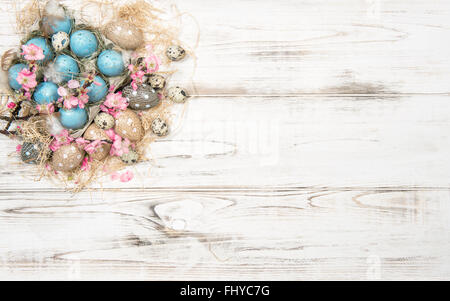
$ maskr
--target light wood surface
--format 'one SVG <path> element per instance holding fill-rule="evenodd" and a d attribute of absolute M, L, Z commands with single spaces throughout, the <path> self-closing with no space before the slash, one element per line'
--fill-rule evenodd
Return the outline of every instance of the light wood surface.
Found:
<path fill-rule="evenodd" d="M 192 68 L 192 59 L 182 63 L 174 82 L 187 86 L 195 94 L 184 112 L 179 106 L 173 135 L 152 145 L 149 152 L 154 159 L 133 169 L 139 178 L 127 184 L 103 182 L 90 190 L 73 195 L 47 181 L 36 182 L 34 168 L 21 164 L 14 153 L 16 143 L 0 137 L 0 279 L 134 280 L 450 280 L 450 1 L 352 1 L 239 0 L 219 1 L 186 0 L 175 2 L 181 10 L 194 15 L 201 29 L 201 39 L 197 51 L 198 67 L 192 84 L 184 69 Z M 12 30 L 11 0 L 0 0 L 1 52 L 17 45 L 20 39 Z M 187 17 L 185 34 L 194 36 L 191 18 Z"/>

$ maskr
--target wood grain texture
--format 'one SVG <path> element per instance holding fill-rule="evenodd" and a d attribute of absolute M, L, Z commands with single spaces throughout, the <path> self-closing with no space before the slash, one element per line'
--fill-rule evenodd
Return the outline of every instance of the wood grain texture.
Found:
<path fill-rule="evenodd" d="M 152 145 L 148 152 L 152 160 L 134 168 L 138 179 L 126 184 L 103 182 L 75 196 L 47 181 L 34 182 L 33 166 L 22 165 L 14 153 L 16 143 L 0 137 L 0 279 L 128 280 L 426 280 L 431 279 L 450 280 L 450 134 L 449 56 L 450 4 L 446 1 L 293 1 L 208 1 L 176 1 L 180 9 L 194 15 L 201 27 L 201 41 L 197 51 L 198 67 L 192 83 L 189 78 L 192 59 L 184 62 L 173 82 L 188 86 L 194 95 L 184 112 L 179 106 L 171 136 Z M 19 38 L 11 28 L 10 0 L 1 0 L 0 25 L 0 52 L 17 45 Z M 192 34 L 192 19 L 186 18 L 186 35 Z"/>

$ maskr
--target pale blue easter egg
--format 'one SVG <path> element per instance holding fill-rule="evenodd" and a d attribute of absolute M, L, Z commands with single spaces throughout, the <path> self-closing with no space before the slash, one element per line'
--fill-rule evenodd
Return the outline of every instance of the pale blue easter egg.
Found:
<path fill-rule="evenodd" d="M 125 69 L 123 60 L 122 56 L 119 52 L 112 50 L 105 50 L 99 56 L 97 61 L 97 65 L 101 73 L 109 77 L 119 76 Z"/>
<path fill-rule="evenodd" d="M 104 99 L 106 96 L 108 92 L 108 86 L 106 82 L 100 76 L 96 76 L 94 79 L 94 83 L 93 83 L 87 88 L 88 92 L 89 99 L 89 103 L 96 103 Z M 82 87 L 84 84 L 84 79 L 81 83 Z"/>
<path fill-rule="evenodd" d="M 38 61 L 39 63 L 43 63 L 48 61 L 54 58 L 54 54 L 51 48 L 51 47 L 45 38 L 41 37 L 35 37 L 37 38 L 33 38 L 26 42 L 26 46 L 27 45 L 33 44 L 43 49 L 43 54 L 44 52 L 45 58 L 42 60 Z"/>
<path fill-rule="evenodd" d="M 58 91 L 58 86 L 55 84 L 51 82 L 43 82 L 37 86 L 35 91 L 33 95 L 33 98 L 36 103 L 41 105 L 44 104 L 55 103 L 58 99 L 59 98 Z"/>
<path fill-rule="evenodd" d="M 58 32 L 65 32 L 69 34 L 72 28 L 72 19 L 67 16 L 62 20 L 49 20 L 47 16 L 42 19 L 42 24 L 44 28 L 47 28 L 49 32 L 47 32 L 47 34 L 52 35 Z"/>
<path fill-rule="evenodd" d="M 70 80 L 75 78 L 79 74 L 80 70 L 77 62 L 71 57 L 67 55 L 60 55 L 56 58 L 55 62 L 55 66 L 54 64 L 55 69 L 60 75 L 63 82 L 66 82 Z"/>
<path fill-rule="evenodd" d="M 15 90 L 20 90 L 22 87 L 22 85 L 17 82 L 17 78 L 19 73 L 20 72 L 24 69 L 27 69 L 28 67 L 27 65 L 23 64 L 16 64 L 9 69 L 8 74 L 8 78 L 10 87 Z"/>
<path fill-rule="evenodd" d="M 61 123 L 64 128 L 69 129 L 75 130 L 82 129 L 86 124 L 88 120 L 88 115 L 86 109 L 82 109 L 78 107 L 77 108 L 69 109 L 70 110 L 64 109 L 62 109 L 58 112 L 60 112 L 60 119 Z"/>
<path fill-rule="evenodd" d="M 90 56 L 96 52 L 98 47 L 98 42 L 96 36 L 91 32 L 87 30 L 80 30 L 73 33 L 70 37 L 70 46 L 73 53 L 79 57 L 86 57 Z"/>

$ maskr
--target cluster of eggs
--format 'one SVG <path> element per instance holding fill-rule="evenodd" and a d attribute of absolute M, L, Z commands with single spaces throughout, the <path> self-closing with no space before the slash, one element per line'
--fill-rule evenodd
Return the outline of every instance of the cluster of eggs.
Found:
<path fill-rule="evenodd" d="M 95 59 L 97 67 L 101 74 L 95 77 L 94 82 L 88 87 L 89 103 L 94 104 L 99 103 L 106 98 L 109 87 L 105 78 L 120 76 L 125 70 L 125 66 L 121 52 L 110 49 L 101 50 L 99 38 L 94 32 L 86 29 L 73 30 L 73 20 L 67 16 L 63 19 L 51 20 L 45 17 L 41 21 L 41 29 L 44 35 L 35 37 L 26 42 L 26 45 L 33 44 L 43 49 L 45 58 L 37 64 L 43 65 L 52 62 L 53 68 L 60 76 L 60 82 L 47 81 L 39 83 L 34 92 L 32 97 L 35 103 L 40 105 L 55 103 L 58 99 L 58 84 L 65 83 L 77 77 L 81 71 L 76 59 Z M 133 143 L 140 141 L 145 133 L 140 117 L 135 111 L 146 110 L 153 108 L 159 105 L 161 101 L 159 93 L 165 88 L 166 82 L 163 76 L 155 74 L 148 78 L 147 83 L 141 84 L 136 91 L 130 86 L 123 88 L 123 94 L 129 103 L 129 109 L 122 112 L 115 117 L 107 113 L 101 112 L 95 117 L 94 121 L 86 130 L 83 135 L 84 139 L 90 141 L 100 140 L 104 143 L 93 153 L 88 155 L 95 160 L 104 160 L 110 152 L 112 142 L 105 131 L 112 128 L 120 136 L 129 140 Z M 117 21 L 109 23 L 105 28 L 103 32 L 108 39 L 124 50 L 134 50 L 142 46 L 144 42 L 143 32 L 125 21 Z M 71 143 L 62 147 L 53 153 L 51 160 L 51 165 L 56 171 L 67 172 L 72 171 L 80 166 L 87 153 L 75 143 Z M 89 119 L 86 109 L 77 107 L 72 109 L 59 109 L 60 121 L 64 128 L 72 130 L 78 130 L 86 127 Z M 23 161 L 29 163 L 36 163 L 40 161 L 41 145 L 25 142 L 22 147 L 21 156 Z M 9 86 L 14 90 L 19 91 L 22 87 L 17 78 L 19 72 L 26 68 L 25 64 L 20 63 L 10 67 L 8 71 Z M 154 134 L 161 137 L 169 134 L 169 128 L 167 122 L 157 117 L 151 124 L 151 129 Z M 188 96 L 184 90 L 179 87 L 172 87 L 167 90 L 168 98 L 177 103 L 184 103 Z M 180 61 L 186 56 L 186 52 L 181 46 L 170 46 L 165 53 L 171 61 Z M 139 156 L 133 149 L 121 157 L 122 161 L 127 164 L 133 164 L 138 162 Z M 83 80 L 80 84 L 85 85 Z"/>

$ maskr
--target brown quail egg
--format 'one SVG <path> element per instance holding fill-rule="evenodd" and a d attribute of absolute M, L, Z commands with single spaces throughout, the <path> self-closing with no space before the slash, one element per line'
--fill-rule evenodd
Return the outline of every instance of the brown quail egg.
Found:
<path fill-rule="evenodd" d="M 176 45 L 171 45 L 173 46 L 169 46 L 166 52 L 167 57 L 171 60 L 174 61 L 179 61 L 183 59 L 186 55 L 186 51 L 180 46 Z"/>
<path fill-rule="evenodd" d="M 138 163 L 139 157 L 138 153 L 132 150 L 131 149 L 128 153 L 124 154 L 121 157 L 121 159 L 125 164 L 130 165 Z"/>
<path fill-rule="evenodd" d="M 164 88 L 165 84 L 165 79 L 163 76 L 155 74 L 156 75 L 152 75 L 149 79 L 149 83 L 153 89 L 160 90 Z"/>
<path fill-rule="evenodd" d="M 107 113 L 103 112 L 101 112 L 95 117 L 94 121 L 97 126 L 101 129 L 106 130 L 108 130 L 114 127 L 115 125 L 115 118 L 111 115 Z"/>
<path fill-rule="evenodd" d="M 171 100 L 176 103 L 184 103 L 186 100 L 188 96 L 186 92 L 181 88 L 177 86 L 178 87 L 173 87 L 169 89 L 168 88 L 167 94 L 170 100 Z"/>
<path fill-rule="evenodd" d="M 152 129 L 153 133 L 160 137 L 165 136 L 168 134 L 169 130 L 169 128 L 166 122 L 160 118 L 156 118 L 158 119 L 153 120 L 152 125 Z"/>

